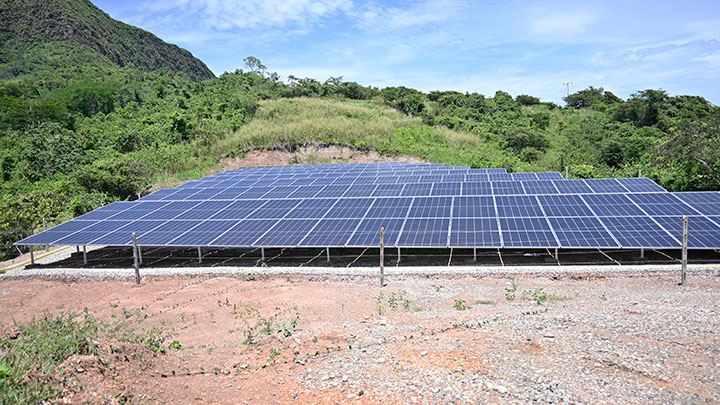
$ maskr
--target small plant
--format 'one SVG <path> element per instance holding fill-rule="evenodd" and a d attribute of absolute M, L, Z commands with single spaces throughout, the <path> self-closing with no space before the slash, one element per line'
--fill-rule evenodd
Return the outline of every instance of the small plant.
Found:
<path fill-rule="evenodd" d="M 535 290 L 532 292 L 532 297 L 538 305 L 541 305 L 547 301 L 551 296 L 546 293 L 543 289 L 544 288 L 540 288 Z"/>
<path fill-rule="evenodd" d="M 510 280 L 509 285 L 510 286 L 505 288 L 505 294 L 507 301 L 511 301 L 515 300 L 516 296 L 516 293 L 518 289 L 518 285 L 517 284 L 514 280 Z"/>
<path fill-rule="evenodd" d="M 318 340 L 317 336 L 313 336 L 312 341 L 314 342 L 312 343 L 317 343 L 318 341 Z"/>
<path fill-rule="evenodd" d="M 395 292 L 393 292 L 392 291 L 391 296 L 388 300 L 388 307 L 391 309 L 397 309 L 398 307 L 398 303 Z"/>
<path fill-rule="evenodd" d="M 380 293 L 380 294 L 377 298 L 377 310 L 379 315 L 383 315 L 386 309 L 384 303 L 383 305 L 384 299 L 384 297 L 382 293 Z"/>
<path fill-rule="evenodd" d="M 434 284 L 430 286 L 437 292 L 438 292 L 444 287 L 440 285 L 436 285 Z"/>
<path fill-rule="evenodd" d="M 268 359 L 268 362 L 272 362 L 274 359 L 276 357 L 280 354 L 280 350 L 275 348 L 272 348 Z"/>
<path fill-rule="evenodd" d="M 248 274 L 245 279 L 247 281 L 254 281 L 256 279 L 255 275 L 251 274 Z"/>
<path fill-rule="evenodd" d="M 457 310 L 467 310 L 471 308 L 469 305 L 467 305 L 465 301 L 461 299 L 456 299 L 454 304 L 453 307 Z"/>
<path fill-rule="evenodd" d="M 183 346 L 179 341 L 175 340 L 174 340 L 168 345 L 168 349 L 180 350 L 184 347 Z"/>

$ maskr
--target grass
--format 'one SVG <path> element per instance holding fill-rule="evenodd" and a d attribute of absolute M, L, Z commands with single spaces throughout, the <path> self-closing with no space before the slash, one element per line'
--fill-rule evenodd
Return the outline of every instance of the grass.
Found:
<path fill-rule="evenodd" d="M 11 403 L 15 404 L 42 403 L 55 397 L 59 392 L 55 375 L 57 366 L 73 355 L 91 355 L 97 353 L 92 341 L 102 337 L 114 339 L 124 343 L 135 343 L 142 344 L 155 351 L 164 351 L 163 343 L 171 335 L 159 327 L 142 330 L 129 325 L 125 319 L 112 324 L 104 323 L 86 312 L 80 314 L 73 312 L 66 312 L 53 316 L 49 314 L 26 323 L 15 323 L 13 332 L 5 331 L 0 335 L 0 404 Z M 178 350 L 183 347 L 179 342 L 173 341 L 169 347 Z"/>

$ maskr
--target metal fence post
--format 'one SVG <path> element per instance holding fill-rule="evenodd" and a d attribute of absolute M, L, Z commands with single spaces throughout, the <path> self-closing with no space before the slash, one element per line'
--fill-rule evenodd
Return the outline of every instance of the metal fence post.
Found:
<path fill-rule="evenodd" d="M 134 263 L 135 273 L 136 285 L 140 286 L 140 279 L 139 266 L 138 253 L 136 241 L 136 235 L 134 231 L 132 234 L 133 253 Z"/>
<path fill-rule="evenodd" d="M 380 230 L 380 287 L 384 287 L 384 227 L 381 227 Z"/>
<path fill-rule="evenodd" d="M 44 232 L 47 230 L 46 222 L 45 218 L 42 218 L 43 233 Z M 45 251 L 48 252 L 50 246 L 48 245 L 45 246 Z"/>

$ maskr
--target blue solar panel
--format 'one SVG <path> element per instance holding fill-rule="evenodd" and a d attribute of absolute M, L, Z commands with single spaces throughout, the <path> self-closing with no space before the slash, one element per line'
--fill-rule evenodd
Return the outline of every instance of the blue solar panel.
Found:
<path fill-rule="evenodd" d="M 431 195 L 436 196 L 453 196 L 460 195 L 461 187 L 461 183 L 435 183 L 432 188 Z"/>
<path fill-rule="evenodd" d="M 673 195 L 687 204 L 697 211 L 705 215 L 720 215 L 720 193 L 716 192 L 682 192 L 680 193 L 673 193 Z"/>
<path fill-rule="evenodd" d="M 348 187 L 346 186 L 328 185 L 315 195 L 316 198 L 336 198 L 340 197 L 347 191 Z"/>
<path fill-rule="evenodd" d="M 277 223 L 259 239 L 255 242 L 255 246 L 278 247 L 295 247 L 304 239 L 313 227 L 320 221 L 316 219 L 283 219 Z"/>
<path fill-rule="evenodd" d="M 447 246 L 449 226 L 450 222 L 448 218 L 408 218 L 405 223 L 397 244 L 403 247 Z"/>
<path fill-rule="evenodd" d="M 373 184 L 369 185 L 354 185 L 347 188 L 347 192 L 342 197 L 367 197 L 371 196 L 374 190 L 377 186 Z"/>
<path fill-rule="evenodd" d="M 139 220 L 130 222 L 120 227 L 115 227 L 113 231 L 109 233 L 105 232 L 102 236 L 94 240 L 88 244 L 105 245 L 130 245 L 132 242 L 132 233 L 136 233 L 136 237 L 138 240 L 141 236 L 150 231 L 167 222 L 166 221 L 156 220 Z"/>
<path fill-rule="evenodd" d="M 334 207 L 327 212 L 326 218 L 337 218 L 360 219 L 364 218 L 366 213 L 372 204 L 374 200 L 370 198 L 355 198 L 351 199 L 340 199 Z"/>
<path fill-rule="evenodd" d="M 279 219 L 284 217 L 302 201 L 300 200 L 269 200 L 259 208 L 248 215 L 246 219 Z"/>
<path fill-rule="evenodd" d="M 324 186 L 316 185 L 307 185 L 300 187 L 294 192 L 287 197 L 292 198 L 311 198 L 315 196 L 324 188 Z"/>
<path fill-rule="evenodd" d="M 618 182 L 631 192 L 666 192 L 666 190 L 653 181 L 647 178 L 622 178 L 618 179 Z"/>
<path fill-rule="evenodd" d="M 288 198 L 292 194 L 298 190 L 298 187 L 294 186 L 277 186 L 262 196 L 262 198 L 266 199 L 275 198 Z"/>
<path fill-rule="evenodd" d="M 514 179 L 513 178 L 512 174 L 508 173 L 490 173 L 489 176 L 489 180 L 494 182 L 497 181 L 511 181 Z"/>
<path fill-rule="evenodd" d="M 584 200 L 597 216 L 643 216 L 644 214 L 626 195 L 620 194 L 590 194 L 581 196 Z"/>
<path fill-rule="evenodd" d="M 152 229 L 144 231 L 137 238 L 138 245 L 150 245 L 154 246 L 167 244 L 199 225 L 203 221 L 191 220 L 175 220 L 166 222 Z"/>
<path fill-rule="evenodd" d="M 531 173 L 521 172 L 519 173 L 513 173 L 512 175 L 512 179 L 516 181 L 525 180 L 538 180 L 536 173 Z"/>
<path fill-rule="evenodd" d="M 549 221 L 561 246 L 575 248 L 601 248 L 618 247 L 617 243 L 605 229 L 601 222 L 597 218 L 589 217 L 568 217 L 564 218 L 549 218 Z"/>
<path fill-rule="evenodd" d="M 322 218 L 327 212 L 337 201 L 333 199 L 305 199 L 300 202 L 293 210 L 289 212 L 286 218 L 310 219 L 317 218 Z"/>
<path fill-rule="evenodd" d="M 644 211 L 649 215 L 653 216 L 658 215 L 670 216 L 675 215 L 699 215 L 699 213 L 683 202 L 672 194 L 668 193 L 655 193 L 651 194 L 639 194 L 629 195 L 628 197 L 633 201 Z"/>
<path fill-rule="evenodd" d="M 600 218 L 604 224 L 621 246 L 628 248 L 677 248 L 681 247 L 680 241 L 673 238 L 662 228 L 649 217 L 645 216 L 641 217 L 604 217 Z"/>
<path fill-rule="evenodd" d="M 496 214 L 494 202 L 493 198 L 488 196 L 470 196 L 466 197 L 455 197 L 453 205 L 453 217 L 464 218 L 496 218 Z"/>
<path fill-rule="evenodd" d="M 467 182 L 462 184 L 462 195 L 471 196 L 488 196 L 492 195 L 492 186 L 490 182 Z"/>
<path fill-rule="evenodd" d="M 450 236 L 450 247 L 500 247 L 500 235 L 496 218 L 453 218 Z"/>
<path fill-rule="evenodd" d="M 543 212 L 535 196 L 497 196 L 495 199 L 497 211 L 499 217 L 539 217 L 544 216 Z"/>
<path fill-rule="evenodd" d="M 369 218 L 363 220 L 353 234 L 351 239 L 347 242 L 347 246 L 358 246 L 362 247 L 379 246 L 380 240 L 379 231 L 381 227 L 384 227 L 384 235 L 385 245 L 391 247 L 397 245 L 397 239 L 404 223 L 404 219 L 394 218 Z"/>
<path fill-rule="evenodd" d="M 545 218 L 500 218 L 500 229 L 502 230 L 503 246 L 508 247 L 558 247 L 559 245 L 554 236 Z"/>
<path fill-rule="evenodd" d="M 584 182 L 596 193 L 623 193 L 629 191 L 624 187 L 615 179 L 588 179 Z"/>
<path fill-rule="evenodd" d="M 558 172 L 538 172 L 536 174 L 539 180 L 562 180 L 565 178 Z"/>
<path fill-rule="evenodd" d="M 401 194 L 403 196 L 429 196 L 432 188 L 434 184 L 428 183 L 423 183 L 421 184 L 407 184 L 405 185 Z"/>
<path fill-rule="evenodd" d="M 449 218 L 452 198 L 450 197 L 416 197 L 408 215 L 408 218 Z"/>
<path fill-rule="evenodd" d="M 245 218 L 264 204 L 267 200 L 240 200 L 233 202 L 227 207 L 221 211 L 219 211 L 210 218 L 214 219 L 226 219 L 239 220 Z"/>
<path fill-rule="evenodd" d="M 593 193 L 592 189 L 586 184 L 584 180 L 575 179 L 571 180 L 556 180 L 552 182 L 561 194 L 586 194 Z"/>
<path fill-rule="evenodd" d="M 366 215 L 367 218 L 405 218 L 412 203 L 412 198 L 384 198 L 382 199 L 376 199 L 374 203 Z"/>
<path fill-rule="evenodd" d="M 168 220 L 173 219 L 184 212 L 200 204 L 200 201 L 169 201 L 166 205 L 143 216 L 142 219 L 147 220 Z"/>
<path fill-rule="evenodd" d="M 207 246 L 218 237 L 237 224 L 239 222 L 232 220 L 209 220 L 201 223 L 192 229 L 192 232 L 188 232 L 180 235 L 167 243 L 177 246 L 181 246 L 185 245 L 190 246 Z"/>
<path fill-rule="evenodd" d="M 494 195 L 521 195 L 526 194 L 522 186 L 522 183 L 518 181 L 502 181 L 500 182 L 493 182 L 492 185 Z"/>
<path fill-rule="evenodd" d="M 75 219 L 78 220 L 99 220 L 108 218 L 115 215 L 120 212 L 135 206 L 137 205 L 137 202 L 128 202 L 123 201 L 119 202 L 114 202 L 93 211 L 85 214 Z"/>
<path fill-rule="evenodd" d="M 304 246 L 328 247 L 335 246 L 344 246 L 360 222 L 362 220 L 356 219 L 324 219 L 317 223 L 317 226 L 299 243 Z"/>
<path fill-rule="evenodd" d="M 579 217 L 594 216 L 583 200 L 577 195 L 542 195 L 537 197 L 545 212 L 546 216 L 551 217 Z"/>
<path fill-rule="evenodd" d="M 545 180 L 543 181 L 523 181 L 522 185 L 527 195 L 528 194 L 538 195 L 543 194 L 558 194 L 558 191 L 554 185 L 552 181 Z"/>
<path fill-rule="evenodd" d="M 247 247 L 252 246 L 255 241 L 278 222 L 278 220 L 243 220 L 238 223 L 207 245 L 211 246 L 240 247 Z"/>
<path fill-rule="evenodd" d="M 720 226 L 716 223 L 705 217 L 688 217 L 688 247 L 695 248 L 714 248 L 720 245 Z M 682 241 L 682 224 L 683 218 L 679 216 L 669 217 L 658 216 L 654 218 L 659 224 L 679 240 Z"/>
<path fill-rule="evenodd" d="M 192 208 L 179 214 L 176 218 L 179 219 L 195 219 L 202 220 L 210 218 L 214 215 L 230 206 L 234 202 L 228 201 L 204 201 L 196 205 Z"/>

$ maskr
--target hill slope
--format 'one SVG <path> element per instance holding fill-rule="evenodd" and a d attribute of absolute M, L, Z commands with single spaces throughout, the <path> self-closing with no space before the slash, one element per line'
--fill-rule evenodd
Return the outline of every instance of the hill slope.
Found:
<path fill-rule="evenodd" d="M 132 65 L 147 71 L 164 69 L 174 72 L 184 72 L 191 79 L 196 81 L 215 77 L 206 65 L 186 50 L 165 42 L 151 33 L 115 20 L 87 0 L 0 0 L 0 66 L 0 77 L 7 78 L 30 72 L 33 66 L 42 66 L 49 59 L 57 59 L 58 55 L 66 54 L 68 62 L 76 62 L 75 56 L 79 54 L 92 65 L 113 65 L 121 67 Z M 31 64 L 32 59 L 44 59 Z"/>

